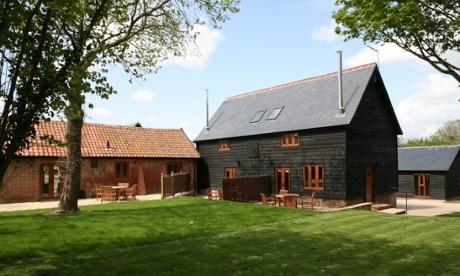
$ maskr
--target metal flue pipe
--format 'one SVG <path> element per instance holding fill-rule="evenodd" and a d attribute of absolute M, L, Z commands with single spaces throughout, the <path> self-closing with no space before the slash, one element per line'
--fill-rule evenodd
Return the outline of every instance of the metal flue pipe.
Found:
<path fill-rule="evenodd" d="M 342 114 L 345 112 L 343 105 L 343 96 L 342 77 L 342 51 L 337 51 L 338 57 L 338 85 L 339 103 L 339 113 Z"/>

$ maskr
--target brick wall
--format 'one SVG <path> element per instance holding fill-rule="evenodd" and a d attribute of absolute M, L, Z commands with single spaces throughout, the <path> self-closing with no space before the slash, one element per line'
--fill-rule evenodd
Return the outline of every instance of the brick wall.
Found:
<path fill-rule="evenodd" d="M 40 199 L 39 182 L 40 177 L 39 174 L 39 162 L 44 163 L 51 160 L 43 159 L 21 158 L 11 163 L 5 175 L 4 184 L 0 191 L 0 203 L 13 202 L 20 202 L 37 201 Z"/>
<path fill-rule="evenodd" d="M 138 184 L 139 178 L 139 168 L 141 165 L 144 176 L 146 194 L 155 193 L 160 193 L 161 173 L 167 174 L 167 166 L 168 162 L 183 162 L 183 171 L 191 174 L 192 185 L 194 188 L 196 181 L 195 171 L 196 161 L 189 159 L 121 159 L 97 158 L 97 167 L 91 168 L 91 159 L 85 157 L 82 161 L 81 190 L 84 191 L 84 197 L 94 197 L 94 184 L 115 185 L 120 182 L 127 182 L 131 184 Z M 4 179 L 5 184 L 0 191 L 0 203 L 39 201 L 41 199 L 40 188 L 40 165 L 43 164 L 57 162 L 57 158 L 20 158 L 10 165 Z M 129 174 L 127 178 L 116 178 L 115 165 L 116 162 L 127 162 L 129 165 Z"/>

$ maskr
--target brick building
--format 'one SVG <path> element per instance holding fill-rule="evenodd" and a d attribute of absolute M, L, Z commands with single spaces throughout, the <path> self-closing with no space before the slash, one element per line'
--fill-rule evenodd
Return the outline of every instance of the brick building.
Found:
<path fill-rule="evenodd" d="M 200 156 L 182 129 L 158 129 L 127 126 L 117 126 L 97 124 L 84 124 L 82 131 L 82 171 L 80 197 L 92 197 L 95 184 L 111 185 L 121 182 L 127 182 L 138 185 L 139 194 L 160 193 L 161 174 L 169 174 L 173 172 L 187 172 L 191 174 L 192 187 L 196 187 L 196 161 Z M 59 198 L 62 191 L 65 171 L 64 161 L 67 155 L 66 147 L 37 138 L 31 142 L 31 147 L 19 153 L 16 158 L 10 165 L 4 179 L 5 184 L 0 191 L 0 203 L 35 201 Z M 65 142 L 66 122 L 53 121 L 36 125 L 37 137 L 52 136 L 59 141 Z"/>

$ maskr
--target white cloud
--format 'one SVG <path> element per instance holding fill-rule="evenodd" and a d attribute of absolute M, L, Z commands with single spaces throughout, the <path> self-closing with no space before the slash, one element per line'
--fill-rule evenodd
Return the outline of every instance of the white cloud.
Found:
<path fill-rule="evenodd" d="M 114 116 L 112 112 L 110 110 L 98 108 L 94 108 L 92 109 L 91 110 L 91 114 L 95 115 L 96 116 L 101 117 L 106 119 L 110 119 L 114 118 Z"/>
<path fill-rule="evenodd" d="M 433 68 L 427 62 L 402 49 L 395 44 L 391 43 L 386 43 L 382 45 L 371 45 L 363 48 L 356 54 L 344 60 L 344 64 L 347 66 L 352 67 L 379 61 L 379 64 L 411 63 L 420 69 Z M 443 56 L 446 60 L 453 64 L 460 64 L 460 53 L 456 51 L 447 51 Z"/>
<path fill-rule="evenodd" d="M 151 101 L 155 98 L 155 94 L 152 92 L 145 90 L 139 90 L 135 92 L 130 96 L 135 100 L 138 101 L 149 102 Z"/>
<path fill-rule="evenodd" d="M 406 62 L 422 63 L 423 62 L 413 55 L 403 50 L 394 44 L 389 43 L 382 45 L 371 45 L 372 49 L 368 47 L 364 47 L 356 54 L 348 58 L 344 59 L 344 63 L 346 66 L 353 67 L 374 62 L 378 62 L 380 64 L 387 63 L 385 64 L 390 64 Z"/>
<path fill-rule="evenodd" d="M 459 94 L 458 83 L 450 76 L 439 74 L 431 74 L 426 78 L 420 80 L 417 84 L 417 91 L 408 98 L 400 102 L 395 109 L 399 122 L 404 133 L 404 138 L 416 138 L 427 137 L 431 135 L 449 120 L 460 119 L 460 103 L 458 102 Z"/>
<path fill-rule="evenodd" d="M 179 124 L 179 127 L 183 129 L 188 128 L 192 125 L 191 124 L 186 122 L 183 122 Z"/>
<path fill-rule="evenodd" d="M 338 39 L 339 37 L 335 32 L 336 24 L 334 20 L 331 20 L 329 24 L 313 30 L 313 32 L 311 36 L 312 39 L 320 41 L 334 41 Z"/>
<path fill-rule="evenodd" d="M 460 64 L 460 51 L 456 51 L 450 50 L 451 51 L 447 51 L 443 57 L 444 58 L 450 63 L 456 65 Z"/>
<path fill-rule="evenodd" d="M 218 43 L 225 39 L 224 35 L 217 30 L 211 28 L 206 25 L 194 25 L 194 31 L 199 33 L 196 39 L 196 44 L 192 43 L 188 46 L 185 57 L 174 57 L 164 62 L 165 65 L 171 64 L 175 64 L 184 67 L 192 69 L 199 69 L 204 67 L 210 58 L 217 48 Z"/>

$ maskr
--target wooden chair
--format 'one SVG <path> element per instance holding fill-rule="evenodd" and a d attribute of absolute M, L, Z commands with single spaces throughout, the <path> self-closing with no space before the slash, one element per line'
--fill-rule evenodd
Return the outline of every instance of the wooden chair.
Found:
<path fill-rule="evenodd" d="M 137 192 L 137 188 L 138 184 L 134 184 L 131 188 L 127 188 L 125 191 L 125 197 L 126 199 L 135 200 L 135 199 Z"/>
<path fill-rule="evenodd" d="M 103 203 L 105 201 L 115 201 L 116 196 L 115 192 L 111 187 L 101 186 L 101 203 Z"/>
<path fill-rule="evenodd" d="M 209 189 L 206 190 L 207 195 L 208 199 L 214 199 L 218 200 L 219 198 L 218 192 L 214 192 L 213 190 L 209 188 Z"/>
<path fill-rule="evenodd" d="M 95 186 L 96 198 L 97 200 L 102 197 L 101 188 L 101 184 L 96 184 Z"/>
<path fill-rule="evenodd" d="M 284 206 L 290 208 L 297 208 L 297 196 L 293 195 L 285 195 L 283 199 L 284 199 Z"/>
<path fill-rule="evenodd" d="M 283 194 L 284 196 L 284 194 L 288 194 L 288 190 L 283 190 L 283 189 L 279 191 L 279 194 Z"/>
<path fill-rule="evenodd" d="M 126 199 L 126 191 L 124 188 L 123 190 L 119 190 L 119 196 L 122 198 Z M 118 183 L 117 186 L 122 187 L 129 188 L 129 183 Z"/>
<path fill-rule="evenodd" d="M 315 192 L 313 191 L 311 195 L 312 196 L 302 196 L 301 199 L 301 204 L 303 210 L 307 205 L 312 211 L 314 208 L 314 196 Z"/>
<path fill-rule="evenodd" d="M 264 193 L 260 193 L 262 205 L 276 206 L 276 202 L 274 198 L 272 197 L 266 197 Z"/>
<path fill-rule="evenodd" d="M 284 205 L 284 197 L 279 197 L 278 200 L 279 206 Z M 284 189 L 281 189 L 279 192 L 280 195 L 285 195 L 289 193 L 289 191 Z"/>

